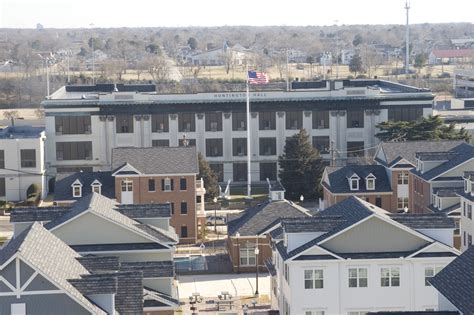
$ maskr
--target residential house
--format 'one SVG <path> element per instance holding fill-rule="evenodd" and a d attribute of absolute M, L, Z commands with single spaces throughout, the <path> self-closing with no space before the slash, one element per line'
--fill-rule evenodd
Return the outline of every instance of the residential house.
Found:
<path fill-rule="evenodd" d="M 389 310 L 397 311 L 437 309 L 438 303 L 437 292 L 429 282 L 436 273 L 451 262 L 460 253 L 452 246 L 454 223 L 452 219 L 442 214 L 417 215 L 411 214 L 392 214 L 357 197 L 352 196 L 309 218 L 289 218 L 281 220 L 281 233 L 271 233 L 273 253 L 272 261 L 266 261 L 271 275 L 272 307 L 284 315 L 293 314 L 321 315 L 328 314 L 363 314 L 370 311 Z"/>
<path fill-rule="evenodd" d="M 290 201 L 283 199 L 284 195 L 280 194 L 273 195 L 277 198 L 257 205 L 247 209 L 239 214 L 228 216 L 228 231 L 227 248 L 233 268 L 233 272 L 252 272 L 256 270 L 257 263 L 259 269 L 265 269 L 265 261 L 270 258 L 272 252 L 267 235 L 270 230 L 274 230 L 280 219 L 286 217 L 310 217 L 309 211 L 301 207 Z M 258 248 L 258 258 L 256 254 L 256 248 Z M 281 193 L 281 188 L 277 188 Z"/>
<path fill-rule="evenodd" d="M 378 165 L 348 165 L 343 167 L 326 167 L 323 173 L 322 178 L 323 196 L 324 200 L 320 207 L 322 209 L 333 205 L 351 196 L 356 196 L 391 212 L 397 212 L 396 206 L 391 204 L 393 202 L 391 184 L 384 166 Z"/>
<path fill-rule="evenodd" d="M 413 182 L 409 174 L 410 170 L 416 167 L 417 162 L 416 157 L 416 152 L 425 152 L 448 151 L 463 143 L 463 141 L 418 141 L 396 142 L 381 142 L 378 147 L 375 154 L 374 162 L 385 167 L 393 191 L 392 195 L 391 208 L 383 208 L 391 212 L 395 212 L 404 211 L 406 206 L 411 213 L 413 210 L 412 205 L 410 205 L 409 192 L 413 190 Z M 408 112 L 400 112 L 393 116 L 389 117 L 390 120 L 406 120 Z"/>
<path fill-rule="evenodd" d="M 453 76 L 454 96 L 460 98 L 474 98 L 474 69 L 455 69 Z M 471 105 L 470 107 L 474 106 L 471 101 Z"/>
<path fill-rule="evenodd" d="M 427 152 L 419 151 L 416 155 L 416 167 L 410 171 L 410 179 L 413 184 L 413 188 L 409 192 L 409 197 L 410 209 L 415 213 L 422 213 L 430 211 L 430 205 L 434 202 L 433 193 L 437 188 L 459 188 L 464 186 L 463 175 L 465 171 L 470 171 L 474 169 L 474 146 L 463 143 L 449 150 L 434 152 Z"/>
<path fill-rule="evenodd" d="M 142 276 L 142 272 L 122 272 L 117 270 L 118 264 L 110 259 L 89 256 L 84 257 L 75 251 L 39 223 L 35 222 L 7 244 L 0 252 L 0 287 L 2 288 L 0 296 L 0 314 L 24 315 L 29 314 L 72 315 L 95 314 L 99 315 L 116 314 L 142 314 L 144 310 Z M 102 270 L 97 270 L 100 265 Z"/>
<path fill-rule="evenodd" d="M 78 253 L 84 256 L 115 257 L 120 264 L 120 270 L 138 272 L 142 275 L 142 294 L 145 312 L 164 311 L 156 314 L 167 314 L 178 306 L 176 288 L 174 284 L 174 266 L 173 262 L 174 246 L 178 241 L 177 235 L 169 225 L 170 215 L 170 207 L 166 209 L 152 205 L 119 205 L 113 200 L 96 193 L 92 193 L 76 201 L 71 207 L 16 208 L 12 211 L 10 219 L 14 226 L 14 242 L 21 238 L 22 232 L 28 229 L 35 222 L 41 222 L 45 228 Z M 147 302 L 156 298 L 160 303 Z"/>
<path fill-rule="evenodd" d="M 474 59 L 474 49 L 448 49 L 446 50 L 434 50 L 429 54 L 428 59 L 429 64 L 433 65 L 438 64 L 463 64 L 472 62 Z"/>
<path fill-rule="evenodd" d="M 457 193 L 460 198 L 460 211 L 461 215 L 460 224 L 461 245 L 460 247 L 462 251 L 465 251 L 471 247 L 473 243 L 474 227 L 473 215 L 474 203 L 474 171 L 466 171 L 463 176 L 464 184 L 463 188 Z"/>
<path fill-rule="evenodd" d="M 197 153 L 195 147 L 155 147 L 151 148 L 113 148 L 112 153 L 112 175 L 115 180 L 115 189 L 117 201 L 122 204 L 137 204 L 170 203 L 171 207 L 171 224 L 179 234 L 181 243 L 196 243 L 198 235 L 198 219 L 201 223 L 205 221 L 204 202 L 205 189 L 202 179 L 196 179 L 199 172 Z"/>
<path fill-rule="evenodd" d="M 191 65 L 210 66 L 218 66 L 225 65 L 229 63 L 233 65 L 242 65 L 246 64 L 250 60 L 254 59 L 255 53 L 250 49 L 248 49 L 239 44 L 237 44 L 231 47 L 227 45 L 227 42 L 225 42 L 221 48 L 208 50 L 203 52 L 195 52 L 190 54 L 186 56 L 186 62 Z"/>
<path fill-rule="evenodd" d="M 38 186 L 42 197 L 46 196 L 48 189 L 45 162 L 45 141 L 46 137 L 44 128 L 25 126 L 14 126 L 0 129 L 0 200 L 11 201 L 19 201 L 27 199 L 27 191 L 31 184 L 35 184 Z"/>

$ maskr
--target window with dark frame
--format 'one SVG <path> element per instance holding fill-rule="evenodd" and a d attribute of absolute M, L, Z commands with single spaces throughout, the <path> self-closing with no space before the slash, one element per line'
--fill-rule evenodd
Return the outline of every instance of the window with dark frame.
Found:
<path fill-rule="evenodd" d="M 260 138 L 259 141 L 259 155 L 265 156 L 276 155 L 276 138 Z"/>
<path fill-rule="evenodd" d="M 6 195 L 6 184 L 5 177 L 0 177 L 0 197 L 5 197 Z"/>
<path fill-rule="evenodd" d="M 208 131 L 222 131 L 222 112 L 206 112 L 205 115 L 205 130 Z"/>
<path fill-rule="evenodd" d="M 188 214 L 188 211 L 187 202 L 181 202 L 180 207 L 180 213 L 184 215 L 184 214 Z"/>
<path fill-rule="evenodd" d="M 211 157 L 218 157 L 223 156 L 223 139 L 219 138 L 220 139 L 206 139 L 206 156 Z"/>
<path fill-rule="evenodd" d="M 210 163 L 209 165 L 211 169 L 217 176 L 219 182 L 223 182 L 224 180 L 224 168 L 223 163 Z"/>
<path fill-rule="evenodd" d="M 196 139 L 191 139 L 187 138 L 186 140 L 187 142 L 187 146 L 196 146 Z M 183 139 L 179 139 L 179 146 L 183 146 L 184 141 Z"/>
<path fill-rule="evenodd" d="M 259 130 L 275 130 L 276 128 L 276 112 L 259 112 Z"/>
<path fill-rule="evenodd" d="M 277 163 L 269 162 L 261 162 L 260 165 L 260 180 L 265 182 L 267 178 L 270 180 L 276 180 L 277 178 Z"/>
<path fill-rule="evenodd" d="M 34 149 L 23 149 L 21 150 L 20 151 L 21 163 L 21 167 L 24 168 L 35 168 L 36 166 L 36 150 Z"/>
<path fill-rule="evenodd" d="M 58 134 L 91 134 L 91 116 L 87 116 L 55 116 L 55 132 Z"/>
<path fill-rule="evenodd" d="M 242 131 L 246 130 L 246 119 L 247 121 L 246 113 L 244 112 L 233 112 L 232 115 L 232 130 L 235 131 Z"/>
<path fill-rule="evenodd" d="M 325 110 L 326 111 L 313 111 L 312 114 L 312 129 L 328 129 L 329 127 L 329 111 Z"/>
<path fill-rule="evenodd" d="M 119 133 L 132 133 L 134 132 L 133 119 L 133 115 L 129 114 L 122 114 L 120 115 L 116 115 L 115 120 L 116 118 L 116 132 Z"/>
<path fill-rule="evenodd" d="M 247 181 L 247 163 L 233 163 L 233 181 L 236 182 L 240 182 Z"/>
<path fill-rule="evenodd" d="M 245 138 L 233 138 L 232 140 L 233 156 L 243 156 L 247 155 L 247 139 Z"/>
<path fill-rule="evenodd" d="M 169 115 L 167 114 L 153 114 L 151 115 L 152 125 L 152 132 L 169 132 Z"/>
<path fill-rule="evenodd" d="M 92 142 L 88 141 L 84 142 L 56 142 L 56 160 L 92 160 Z"/>
<path fill-rule="evenodd" d="M 159 140 L 152 140 L 152 147 L 169 147 L 169 140 L 161 139 Z"/>
<path fill-rule="evenodd" d="M 5 167 L 5 152 L 4 150 L 0 150 L 0 169 L 4 169 Z"/>
<path fill-rule="evenodd" d="M 364 110 L 348 110 L 347 113 L 347 128 L 363 128 L 364 126 Z"/>
<path fill-rule="evenodd" d="M 350 142 L 351 141 L 347 142 L 347 156 L 350 157 L 363 157 L 365 154 L 364 146 L 364 142 L 362 141 L 356 141 Z"/>
<path fill-rule="evenodd" d="M 148 182 L 148 190 L 149 192 L 153 192 L 157 190 L 156 189 L 155 179 L 149 179 Z"/>
<path fill-rule="evenodd" d="M 289 130 L 297 130 L 302 128 L 303 112 L 301 111 L 287 111 L 285 114 L 286 125 L 286 129 Z"/>
<path fill-rule="evenodd" d="M 423 108 L 421 108 L 410 106 L 404 106 L 402 107 L 397 107 L 389 108 L 388 111 L 388 120 L 391 121 L 415 121 L 423 117 Z"/>
<path fill-rule="evenodd" d="M 179 113 L 178 116 L 178 122 L 179 132 L 194 132 L 195 130 L 195 114 L 193 113 Z"/>
<path fill-rule="evenodd" d="M 180 236 L 184 238 L 188 237 L 188 230 L 187 226 L 181 226 Z"/>
<path fill-rule="evenodd" d="M 183 190 L 187 190 L 187 182 L 186 178 L 180 178 L 180 190 L 185 191 Z"/>
<path fill-rule="evenodd" d="M 312 139 L 312 143 L 314 148 L 321 154 L 328 154 L 329 152 L 329 148 L 330 140 L 329 136 L 313 136 Z"/>

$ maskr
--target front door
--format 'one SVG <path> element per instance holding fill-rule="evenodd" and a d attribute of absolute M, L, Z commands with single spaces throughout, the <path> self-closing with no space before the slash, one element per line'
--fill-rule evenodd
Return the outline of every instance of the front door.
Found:
<path fill-rule="evenodd" d="M 131 180 L 123 180 L 121 186 L 121 203 L 124 204 L 133 204 L 133 181 Z"/>

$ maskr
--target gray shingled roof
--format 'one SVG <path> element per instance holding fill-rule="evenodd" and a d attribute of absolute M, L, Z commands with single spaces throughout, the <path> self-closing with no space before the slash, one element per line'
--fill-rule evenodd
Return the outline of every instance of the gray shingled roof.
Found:
<path fill-rule="evenodd" d="M 54 194 L 54 201 L 70 201 L 77 200 L 81 197 L 73 197 L 72 188 L 72 184 L 78 179 L 82 185 L 82 197 L 92 193 L 92 187 L 91 185 L 96 179 L 102 184 L 101 189 L 101 194 L 108 198 L 115 199 L 115 180 L 111 172 L 76 172 L 78 173 L 68 174 L 64 176 L 58 175 L 56 178 Z"/>
<path fill-rule="evenodd" d="M 84 275 L 88 275 L 89 271 L 76 259 L 81 256 L 62 241 L 47 230 L 39 223 L 35 222 L 27 229 L 7 244 L 0 252 L 0 265 L 7 260 L 13 255 L 18 252 L 21 258 L 52 280 L 54 284 L 61 288 L 76 300 L 80 302 L 83 307 L 94 314 L 101 314 L 106 315 L 106 312 L 91 302 L 75 287 L 67 280 L 80 279 Z"/>
<path fill-rule="evenodd" d="M 85 275 L 78 279 L 69 279 L 68 281 L 77 289 L 84 295 L 99 294 L 113 294 L 117 293 L 118 285 L 117 277 L 110 275 L 105 276 L 99 275 Z"/>
<path fill-rule="evenodd" d="M 159 243 L 122 243 L 118 244 L 95 244 L 75 245 L 71 245 L 71 248 L 80 253 L 99 252 L 123 251 L 138 250 L 148 250 L 163 249 L 168 248 L 163 245 Z"/>
<path fill-rule="evenodd" d="M 149 261 L 145 262 L 122 262 L 120 268 L 121 271 L 139 271 L 143 272 L 143 277 L 146 278 L 174 277 L 175 273 L 174 263 L 171 261 Z"/>
<path fill-rule="evenodd" d="M 445 213 L 421 214 L 404 213 L 402 214 L 389 214 L 390 218 L 400 223 L 413 229 L 454 229 L 455 227 L 454 219 L 452 217 L 448 217 Z"/>
<path fill-rule="evenodd" d="M 306 209 L 300 207 L 288 201 L 284 200 L 282 201 L 277 201 L 264 203 L 251 208 L 246 209 L 243 214 L 236 216 L 235 215 L 229 216 L 228 229 L 228 234 L 233 237 L 238 231 L 241 236 L 254 236 L 262 232 L 263 229 L 267 227 L 273 222 L 276 224 L 280 218 L 287 217 L 308 217 L 309 215 Z"/>
<path fill-rule="evenodd" d="M 197 155 L 196 147 L 153 147 L 151 148 L 114 148 L 112 151 L 112 170 L 116 171 L 127 163 L 132 166 L 140 172 L 144 174 L 199 174 Z"/>
<path fill-rule="evenodd" d="M 117 293 L 115 297 L 115 307 L 117 311 L 120 315 L 130 315 L 143 314 L 143 276 L 142 272 L 136 271 L 131 271 L 127 272 L 117 272 L 118 284 L 118 288 Z"/>
<path fill-rule="evenodd" d="M 410 172 L 425 180 L 431 180 L 435 178 L 463 163 L 469 160 L 474 158 L 474 146 L 464 143 L 463 143 L 458 146 L 451 149 L 451 151 L 455 153 L 448 161 L 442 163 L 438 166 L 433 168 L 426 172 L 422 173 L 413 168 Z"/>
<path fill-rule="evenodd" d="M 474 288 L 474 248 L 472 246 L 459 256 L 443 269 L 433 278 L 429 282 L 463 314 L 474 314 L 474 300 L 473 296 Z"/>
<path fill-rule="evenodd" d="M 171 217 L 171 203 L 165 203 L 161 204 L 147 204 L 145 205 L 141 204 L 117 205 L 116 210 L 130 218 L 134 219 L 153 218 L 161 218 L 159 217 L 167 218 Z"/>
<path fill-rule="evenodd" d="M 378 162 L 390 167 L 402 159 L 404 159 L 411 163 L 414 167 L 416 164 L 416 152 L 431 152 L 448 151 L 461 144 L 465 142 L 461 140 L 444 140 L 442 141 L 418 141 L 396 142 L 382 142 L 380 145 L 380 149 L 382 149 L 385 154 L 386 159 L 386 163 L 378 158 L 374 159 Z"/>
<path fill-rule="evenodd" d="M 15 208 L 11 211 L 10 218 L 10 222 L 14 223 L 15 222 L 21 222 L 50 221 L 54 220 L 63 215 L 70 210 L 70 208 L 64 207 L 26 207 L 22 208 Z"/>
<path fill-rule="evenodd" d="M 326 171 L 328 175 L 329 182 L 323 182 L 323 184 L 332 194 L 345 193 L 353 194 L 369 192 L 391 192 L 391 185 L 384 166 L 379 165 L 349 165 L 342 167 L 326 167 Z M 355 173 L 359 178 L 359 188 L 357 191 L 351 190 L 348 178 L 349 178 Z M 375 190 L 367 190 L 365 177 L 372 173 L 375 177 Z"/>
<path fill-rule="evenodd" d="M 96 272 L 117 271 L 120 265 L 118 257 L 112 256 L 101 256 L 87 255 L 82 257 L 78 257 L 77 259 L 88 271 L 92 273 Z"/>
<path fill-rule="evenodd" d="M 333 229 L 338 225 L 346 221 L 340 216 L 324 215 L 319 215 L 321 216 L 298 218 L 286 218 L 281 220 L 281 224 L 285 233 L 290 233 L 313 232 L 327 232 Z"/>
<path fill-rule="evenodd" d="M 464 191 L 464 187 L 444 187 L 440 188 L 433 188 L 433 193 L 440 197 L 457 197 L 458 195 L 458 193 L 460 193 Z"/>
<path fill-rule="evenodd" d="M 179 305 L 179 301 L 171 296 L 167 294 L 158 291 L 145 286 L 143 292 L 144 290 L 144 295 L 149 297 L 152 298 L 157 298 L 165 301 L 166 305 L 174 307 L 175 306 Z M 145 308 L 147 305 L 147 301 L 146 299 L 145 302 Z M 149 301 L 151 301 L 152 300 L 147 300 Z"/>

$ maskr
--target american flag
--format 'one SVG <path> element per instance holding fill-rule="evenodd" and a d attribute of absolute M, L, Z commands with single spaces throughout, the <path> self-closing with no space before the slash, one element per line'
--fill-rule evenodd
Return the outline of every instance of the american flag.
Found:
<path fill-rule="evenodd" d="M 269 82 L 267 74 L 263 72 L 252 71 L 248 71 L 248 82 L 251 84 L 266 84 Z"/>

